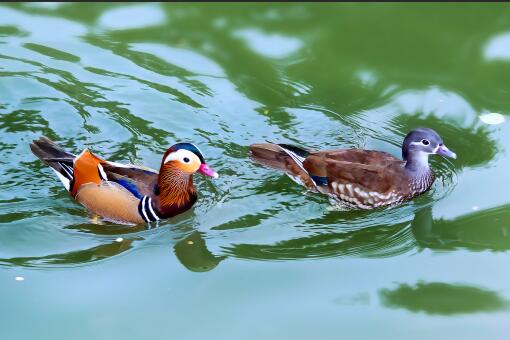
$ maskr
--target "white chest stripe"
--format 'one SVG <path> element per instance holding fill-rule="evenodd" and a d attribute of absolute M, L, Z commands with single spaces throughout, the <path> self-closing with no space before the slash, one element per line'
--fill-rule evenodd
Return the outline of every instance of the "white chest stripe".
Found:
<path fill-rule="evenodd" d="M 138 206 L 138 209 L 140 214 L 144 220 L 147 223 L 160 220 L 159 216 L 157 215 L 152 206 L 152 198 L 147 196 L 143 196 Z"/>
<path fill-rule="evenodd" d="M 150 222 L 149 217 L 148 219 L 147 213 L 145 208 L 145 204 L 146 202 L 147 196 L 144 196 L 141 201 L 140 204 L 139 210 L 141 210 L 142 215 L 143 219 L 147 222 Z"/>
<path fill-rule="evenodd" d="M 149 197 L 148 200 L 149 201 L 148 204 L 149 209 L 150 213 L 152 216 L 156 221 L 160 220 L 160 219 L 157 215 L 153 209 L 152 204 L 152 198 Z"/>

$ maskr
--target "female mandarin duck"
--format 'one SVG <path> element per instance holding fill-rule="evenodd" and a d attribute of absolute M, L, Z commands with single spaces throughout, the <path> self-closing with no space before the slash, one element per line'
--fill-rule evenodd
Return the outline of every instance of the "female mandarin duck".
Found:
<path fill-rule="evenodd" d="M 250 150 L 253 158 L 258 162 L 269 167 L 283 171 L 292 178 L 312 191 L 325 194 L 338 201 L 347 208 L 360 209 L 372 209 L 380 207 L 396 205 L 413 198 L 429 190 L 435 179 L 434 172 L 429 168 L 428 159 L 429 154 L 436 154 L 456 159 L 456 154 L 449 150 L 444 144 L 441 138 L 434 130 L 427 128 L 418 128 L 407 134 L 403 142 L 402 149 L 403 161 L 385 152 L 357 149 L 344 149 L 321 151 L 309 151 L 289 145 L 268 143 L 251 145 Z"/>
<path fill-rule="evenodd" d="M 154 170 L 133 165 L 126 165 L 101 159 L 86 148 L 78 157 L 66 151 L 44 136 L 30 144 L 32 152 L 45 163 L 52 168 L 73 197 L 90 211 L 108 220 L 121 223 L 132 224 L 156 221 L 174 216 L 188 210 L 197 201 L 197 194 L 193 182 L 193 174 L 197 172 L 210 177 L 217 178 L 218 174 L 206 164 L 202 155 L 197 147 L 189 143 L 178 143 L 169 148 L 163 156 L 159 172 Z"/>

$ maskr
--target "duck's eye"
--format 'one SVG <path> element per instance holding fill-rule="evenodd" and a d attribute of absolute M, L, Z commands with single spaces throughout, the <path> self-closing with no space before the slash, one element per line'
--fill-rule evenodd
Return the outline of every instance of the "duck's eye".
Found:
<path fill-rule="evenodd" d="M 422 144 L 427 146 L 428 145 L 431 143 L 426 139 L 423 139 L 421 142 Z"/>
<path fill-rule="evenodd" d="M 190 161 L 191 160 L 187 157 L 184 157 L 183 160 L 184 163 L 189 163 Z"/>

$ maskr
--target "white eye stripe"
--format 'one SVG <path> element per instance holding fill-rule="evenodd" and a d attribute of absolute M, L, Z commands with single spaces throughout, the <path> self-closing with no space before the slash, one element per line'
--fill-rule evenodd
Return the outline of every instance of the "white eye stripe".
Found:
<path fill-rule="evenodd" d="M 184 163 L 189 163 L 189 161 L 194 160 L 192 159 L 198 158 L 194 153 L 188 150 L 182 149 L 180 149 L 176 151 L 171 153 L 165 158 L 164 163 L 166 163 L 170 161 L 178 160 L 183 162 Z M 184 162 L 185 157 L 186 158 L 190 159 L 189 160 L 188 162 Z"/>
<path fill-rule="evenodd" d="M 419 142 L 411 142 L 410 145 L 416 145 L 425 146 L 422 142 L 421 141 Z M 437 153 L 437 152 L 441 146 L 441 144 L 438 144 L 432 152 L 433 153 Z M 428 145 L 426 145 L 426 146 L 430 146 L 430 141 Z"/>

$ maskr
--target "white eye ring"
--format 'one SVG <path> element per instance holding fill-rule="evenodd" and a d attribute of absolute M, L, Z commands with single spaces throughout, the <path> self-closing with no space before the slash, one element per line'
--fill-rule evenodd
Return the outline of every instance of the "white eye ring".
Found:
<path fill-rule="evenodd" d="M 190 164 L 196 157 L 196 155 L 192 152 L 188 150 L 182 149 L 180 149 L 176 151 L 171 153 L 165 158 L 164 163 L 177 160 L 182 163 L 186 164 Z"/>
<path fill-rule="evenodd" d="M 428 146 L 430 144 L 429 140 L 425 139 L 422 139 L 421 143 L 424 145 Z"/>

